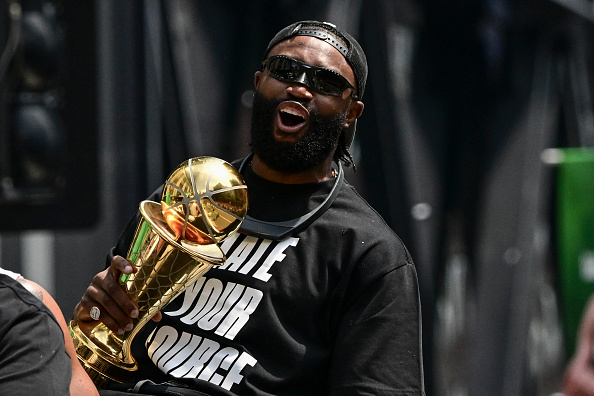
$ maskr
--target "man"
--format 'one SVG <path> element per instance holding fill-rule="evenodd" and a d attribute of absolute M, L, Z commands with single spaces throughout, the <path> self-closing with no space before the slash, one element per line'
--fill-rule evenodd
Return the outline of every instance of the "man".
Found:
<path fill-rule="evenodd" d="M 228 259 L 221 268 L 212 269 L 171 303 L 138 340 L 139 381 L 149 378 L 151 382 L 136 386 L 140 393 L 163 392 L 173 385 L 177 393 L 223 395 L 417 395 L 424 394 L 420 333 L 420 310 L 416 273 L 411 258 L 398 237 L 344 179 L 340 162 L 353 163 L 348 149 L 353 137 L 356 120 L 362 114 L 367 65 L 363 51 L 353 38 L 327 22 L 303 21 L 284 28 L 273 38 L 265 52 L 261 70 L 256 73 L 252 125 L 251 156 L 235 164 L 247 182 L 251 205 L 241 229 L 221 245 Z M 129 330 L 138 310 L 116 283 L 120 274 L 134 271 L 125 258 L 138 219 L 136 215 L 108 257 L 108 268 L 96 276 L 75 310 L 75 320 L 91 321 L 91 309 L 112 330 L 119 333 Z M 160 202 L 161 188 L 148 199 Z"/>
<path fill-rule="evenodd" d="M 57 304 L 47 291 L 35 282 L 24 278 L 18 274 L 0 267 L 0 395 L 73 395 L 90 396 L 98 394 L 96 388 L 80 364 L 75 353 L 74 346 L 61 311 Z"/>

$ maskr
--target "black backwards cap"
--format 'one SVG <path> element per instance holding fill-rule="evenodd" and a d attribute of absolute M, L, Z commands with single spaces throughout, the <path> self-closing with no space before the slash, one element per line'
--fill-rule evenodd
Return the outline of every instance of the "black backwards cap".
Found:
<path fill-rule="evenodd" d="M 330 23 L 311 20 L 307 20 L 294 23 L 284 28 L 277 33 L 269 43 L 264 54 L 264 60 L 272 48 L 280 42 L 295 36 L 309 36 L 317 38 L 326 42 L 338 50 L 343 56 L 354 72 L 357 88 L 357 93 L 359 100 L 363 97 L 368 71 L 367 61 L 364 51 L 356 40 L 349 34 L 338 29 L 336 25 Z M 344 142 L 348 150 L 353 141 L 356 128 L 356 119 L 344 132 Z M 349 46 L 345 47 L 343 43 L 335 38 L 341 39 Z"/>
<path fill-rule="evenodd" d="M 273 46 L 285 40 L 297 36 L 309 36 L 317 38 L 326 42 L 336 48 L 343 56 L 352 69 L 356 79 L 357 93 L 359 98 L 363 97 L 367 76 L 368 70 L 366 57 L 360 45 L 352 36 L 345 32 L 340 31 L 335 25 L 328 22 L 322 22 L 311 20 L 307 20 L 294 23 L 280 30 L 269 43 L 264 54 L 264 60 Z M 339 40 L 336 39 L 337 37 L 346 43 L 347 47 Z"/>

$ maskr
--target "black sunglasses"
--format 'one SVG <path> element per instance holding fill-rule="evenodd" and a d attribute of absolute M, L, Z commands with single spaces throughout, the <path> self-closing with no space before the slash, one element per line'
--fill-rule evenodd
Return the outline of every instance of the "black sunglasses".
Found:
<path fill-rule="evenodd" d="M 358 99 L 354 88 L 343 75 L 333 70 L 308 64 L 284 55 L 275 55 L 262 62 L 262 71 L 267 67 L 270 75 L 276 79 L 285 82 L 298 82 L 321 93 L 330 95 L 339 96 L 347 89 L 351 89 L 353 98 Z"/>

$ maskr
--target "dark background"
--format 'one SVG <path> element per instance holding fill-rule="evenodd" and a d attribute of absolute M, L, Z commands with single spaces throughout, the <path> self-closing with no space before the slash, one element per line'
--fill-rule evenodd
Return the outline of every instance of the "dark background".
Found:
<path fill-rule="evenodd" d="M 359 170 L 346 176 L 404 240 L 417 264 L 423 310 L 425 365 L 428 395 L 548 395 L 559 390 L 561 374 L 569 351 L 563 346 L 563 313 L 559 308 L 558 264 L 555 259 L 554 168 L 542 161 L 543 150 L 555 147 L 589 147 L 594 144 L 593 85 L 594 3 L 589 0 L 457 0 L 211 1 L 3 0 L 0 6 L 0 265 L 38 281 L 52 293 L 68 317 L 94 274 L 103 268 L 105 254 L 141 200 L 163 182 L 171 169 L 190 156 L 209 155 L 231 160 L 246 155 L 253 79 L 268 40 L 281 28 L 296 20 L 315 19 L 333 21 L 359 39 L 368 56 L 369 76 L 353 152 Z"/>

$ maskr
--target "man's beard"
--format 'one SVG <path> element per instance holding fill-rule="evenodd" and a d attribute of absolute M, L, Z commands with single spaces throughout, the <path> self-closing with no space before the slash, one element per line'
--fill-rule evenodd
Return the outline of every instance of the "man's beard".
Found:
<path fill-rule="evenodd" d="M 307 170 L 323 162 L 335 149 L 346 118 L 346 114 L 342 114 L 332 117 L 324 117 L 316 112 L 310 112 L 309 128 L 298 142 L 294 143 L 277 142 L 273 135 L 274 121 L 277 114 L 277 106 L 287 99 L 277 100 L 265 99 L 260 93 L 256 92 L 253 105 L 251 136 L 251 149 L 269 167 L 279 172 L 295 173 Z"/>

